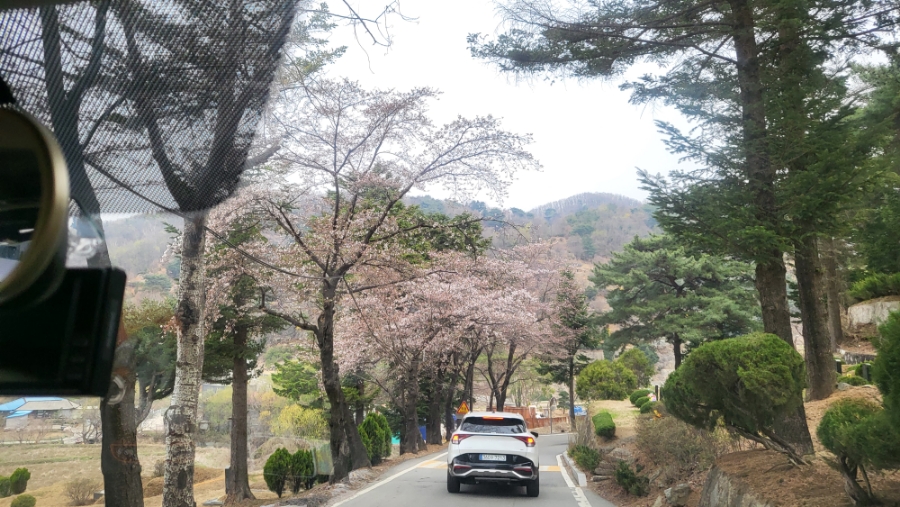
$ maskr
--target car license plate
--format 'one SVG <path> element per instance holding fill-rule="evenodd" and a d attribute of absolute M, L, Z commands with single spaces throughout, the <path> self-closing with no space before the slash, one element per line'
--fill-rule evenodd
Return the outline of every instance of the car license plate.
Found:
<path fill-rule="evenodd" d="M 504 455 L 485 454 L 481 454 L 479 458 L 483 461 L 506 461 L 506 456 Z"/>

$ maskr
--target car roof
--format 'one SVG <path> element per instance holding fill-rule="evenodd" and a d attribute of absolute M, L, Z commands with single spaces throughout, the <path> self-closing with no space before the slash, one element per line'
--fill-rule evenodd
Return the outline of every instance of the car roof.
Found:
<path fill-rule="evenodd" d="M 470 412 L 464 416 L 464 418 L 477 417 L 498 417 L 518 419 L 524 421 L 524 418 L 519 414 L 507 412 L 497 412 L 480 411 L 476 412 Z"/>

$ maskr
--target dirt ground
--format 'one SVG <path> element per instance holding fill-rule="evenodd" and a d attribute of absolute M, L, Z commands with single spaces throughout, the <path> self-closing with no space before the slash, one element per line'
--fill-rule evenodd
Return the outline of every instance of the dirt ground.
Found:
<path fill-rule="evenodd" d="M 810 466 L 801 468 L 793 467 L 779 454 L 759 449 L 746 450 L 724 455 L 716 463 L 732 476 L 748 483 L 755 494 L 770 501 L 776 506 L 793 507 L 851 507 L 852 504 L 844 491 L 841 475 L 827 464 L 834 456 L 822 447 L 814 433 L 827 408 L 836 401 L 845 398 L 867 398 L 880 403 L 882 397 L 875 386 L 859 386 L 835 392 L 829 399 L 805 403 L 805 410 L 816 453 Z M 605 449 L 620 447 L 633 453 L 637 463 L 648 466 L 641 473 L 648 474 L 654 470 L 648 459 L 640 454 L 635 444 L 635 422 L 640 413 L 626 400 L 594 402 L 591 406 L 590 414 L 604 408 L 610 411 L 616 424 L 616 438 L 608 442 L 597 442 Z M 621 507 L 651 507 L 666 488 L 651 484 L 650 495 L 640 498 L 631 496 L 612 480 L 600 482 L 589 482 L 587 486 L 611 502 Z M 900 471 L 882 474 L 870 474 L 873 490 L 886 506 L 900 507 Z M 693 491 L 687 503 L 688 507 L 698 507 L 708 470 L 679 478 L 668 485 L 684 482 L 690 483 Z"/>

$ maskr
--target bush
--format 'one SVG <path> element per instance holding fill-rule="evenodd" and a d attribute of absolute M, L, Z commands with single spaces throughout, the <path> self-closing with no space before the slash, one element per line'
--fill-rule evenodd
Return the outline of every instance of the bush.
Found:
<path fill-rule="evenodd" d="M 621 363 L 616 361 L 612 362 L 603 360 L 599 360 L 591 363 L 580 372 L 577 378 L 576 394 L 584 400 L 598 400 L 607 399 L 622 400 L 637 387 L 637 380 L 633 372 Z"/>
<path fill-rule="evenodd" d="M 279 448 L 268 458 L 264 466 L 264 479 L 269 490 L 277 494 L 280 499 L 284 491 L 287 481 L 290 476 L 293 459 L 291 454 L 285 448 Z"/>
<path fill-rule="evenodd" d="M 882 394 L 884 407 L 890 419 L 896 427 L 900 427 L 900 375 L 896 374 L 900 371 L 900 312 L 892 312 L 887 320 L 879 329 L 879 337 L 875 343 L 878 354 L 872 365 L 872 379 Z"/>
<path fill-rule="evenodd" d="M 601 460 L 601 455 L 597 450 L 585 445 L 574 445 L 569 449 L 568 454 L 582 470 L 592 472 L 599 464 Z"/>
<path fill-rule="evenodd" d="M 660 403 L 653 401 L 648 401 L 640 406 L 640 413 L 645 414 L 649 413 L 658 407 Z"/>
<path fill-rule="evenodd" d="M 854 375 L 843 375 L 837 378 L 837 383 L 844 383 L 848 384 L 852 386 L 856 386 L 869 385 L 868 381 L 862 377 Z"/>
<path fill-rule="evenodd" d="M 28 480 L 30 479 L 31 475 L 27 468 L 18 468 L 9 476 L 10 486 L 10 494 L 18 494 L 23 493 L 26 489 Z"/>
<path fill-rule="evenodd" d="M 635 405 L 639 408 L 640 408 L 645 404 L 649 402 L 650 400 L 649 396 L 644 396 L 635 400 Z"/>
<path fill-rule="evenodd" d="M 64 492 L 73 505 L 79 506 L 92 504 L 94 502 L 93 495 L 95 491 L 99 488 L 99 484 L 91 479 L 85 478 L 81 478 L 66 483 Z"/>
<path fill-rule="evenodd" d="M 359 431 L 369 458 L 373 465 L 380 463 L 386 457 L 390 455 L 392 446 L 391 441 L 391 432 L 386 418 L 382 415 L 376 412 L 370 412 L 359 427 Z"/>
<path fill-rule="evenodd" d="M 0 498 L 2 498 L 10 496 L 10 483 L 9 478 L 4 476 L 0 476 Z"/>
<path fill-rule="evenodd" d="M 633 471 L 626 461 L 619 461 L 615 474 L 615 478 L 617 483 L 630 494 L 637 496 L 646 496 L 649 492 L 649 478 L 638 474 L 643 469 L 641 465 L 637 465 Z"/>
<path fill-rule="evenodd" d="M 291 491 L 295 494 L 299 492 L 301 488 L 307 489 L 311 489 L 315 482 L 316 478 L 313 456 L 311 451 L 300 449 L 291 456 L 289 471 L 289 476 Z"/>
<path fill-rule="evenodd" d="M 593 416 L 592 421 L 594 425 L 596 435 L 609 439 L 614 438 L 616 426 L 610 413 L 606 411 L 601 411 L 601 412 Z"/>
<path fill-rule="evenodd" d="M 645 386 L 649 384 L 651 378 L 655 372 L 655 368 L 653 367 L 649 358 L 644 352 L 638 348 L 631 348 L 620 355 L 616 361 L 621 363 L 635 374 L 638 386 Z"/>
<path fill-rule="evenodd" d="M 868 505 L 871 499 L 869 494 L 858 485 L 857 478 L 857 468 L 864 471 L 869 462 L 868 458 L 874 449 L 870 449 L 872 442 L 867 432 L 860 431 L 883 410 L 876 404 L 867 400 L 849 398 L 836 401 L 824 414 L 816 431 L 821 443 L 837 457 L 839 470 L 845 481 L 845 489 L 857 505 Z"/>
<path fill-rule="evenodd" d="M 152 474 L 152 478 L 159 477 L 163 477 L 165 473 L 165 459 L 160 459 L 155 461 Z"/>
<path fill-rule="evenodd" d="M 725 425 L 764 439 L 764 433 L 773 433 L 774 422 L 802 405 L 802 392 L 806 384 L 804 359 L 787 343 L 774 335 L 758 333 L 746 336 L 705 343 L 693 351 L 678 369 L 668 377 L 661 395 L 669 412 L 680 419 L 697 427 L 711 429 L 722 419 Z M 795 462 L 802 459 L 791 449 L 785 449 Z"/>
<path fill-rule="evenodd" d="M 31 495 L 25 494 L 17 497 L 11 502 L 10 507 L 33 507 L 36 505 L 36 501 L 35 497 Z"/>
<path fill-rule="evenodd" d="M 858 301 L 863 301 L 886 296 L 900 295 L 900 273 L 888 274 L 876 273 L 854 283 L 849 291 L 850 297 Z"/>
<path fill-rule="evenodd" d="M 636 444 L 641 453 L 649 458 L 654 465 L 672 467 L 678 476 L 689 474 L 694 471 L 701 471 L 710 468 L 718 456 L 731 450 L 731 440 L 723 430 L 709 431 L 692 426 L 673 417 L 660 418 L 650 417 L 639 417 L 636 421 Z M 646 407 L 656 402 L 652 402 L 644 405 Z"/>
<path fill-rule="evenodd" d="M 639 398 L 647 396 L 652 392 L 647 389 L 637 389 L 629 396 L 629 400 L 633 405 L 638 406 L 636 402 Z"/>

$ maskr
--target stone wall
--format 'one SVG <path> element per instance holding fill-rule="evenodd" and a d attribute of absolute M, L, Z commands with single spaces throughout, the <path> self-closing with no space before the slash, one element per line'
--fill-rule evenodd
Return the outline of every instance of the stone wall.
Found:
<path fill-rule="evenodd" d="M 703 489 L 699 507 L 775 507 L 772 503 L 756 498 L 749 490 L 746 484 L 735 478 L 729 476 L 715 465 L 710 471 Z"/>

